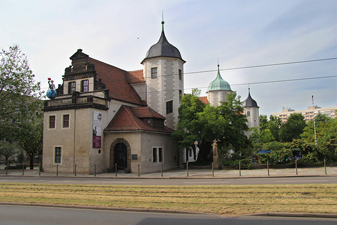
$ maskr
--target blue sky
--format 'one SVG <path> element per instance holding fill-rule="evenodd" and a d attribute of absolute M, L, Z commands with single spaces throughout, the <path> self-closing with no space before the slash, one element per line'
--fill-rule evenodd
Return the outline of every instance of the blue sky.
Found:
<path fill-rule="evenodd" d="M 46 90 L 48 77 L 52 78 L 56 84 L 61 83 L 64 70 L 71 63 L 69 58 L 79 47 L 91 57 L 129 71 L 142 69 L 141 62 L 149 48 L 158 41 L 161 30 L 162 11 L 164 11 L 165 31 L 168 41 L 179 49 L 185 62 L 185 93 L 190 93 L 192 88 L 200 88 L 206 96 L 207 86 L 216 76 L 216 72 L 191 73 L 189 72 L 216 70 L 218 61 L 221 69 L 329 58 L 337 58 L 337 0 L 297 0 L 254 0 L 227 1 L 223 0 L 158 1 L 150 0 L 109 0 L 105 1 L 73 0 L 44 1 L 36 0 L 0 0 L 0 18 L 3 22 L 0 26 L 0 47 L 7 49 L 11 45 L 18 44 L 27 56 L 32 70 L 36 75 L 36 80 L 42 82 L 42 87 Z M 222 70 L 221 75 L 244 100 L 248 94 L 248 85 L 251 89 L 251 94 L 260 107 L 260 114 L 269 115 L 275 112 L 280 112 L 284 106 L 302 111 L 312 104 L 310 96 L 315 95 L 315 105 L 323 107 L 337 107 L 337 60 L 325 61 L 277 66 L 230 70 Z M 331 78 L 271 83 L 260 83 L 260 82 L 318 77 L 335 76 Z"/>

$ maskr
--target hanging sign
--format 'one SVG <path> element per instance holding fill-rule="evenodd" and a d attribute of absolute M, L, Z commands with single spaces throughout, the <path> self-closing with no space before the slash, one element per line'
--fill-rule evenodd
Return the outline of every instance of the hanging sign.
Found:
<path fill-rule="evenodd" d="M 102 113 L 97 111 L 94 111 L 93 114 L 93 148 L 101 148 L 101 135 Z"/>

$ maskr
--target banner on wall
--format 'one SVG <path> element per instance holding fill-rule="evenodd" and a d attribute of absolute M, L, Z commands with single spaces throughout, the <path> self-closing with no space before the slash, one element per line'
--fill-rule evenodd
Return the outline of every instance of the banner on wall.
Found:
<path fill-rule="evenodd" d="M 101 131 L 102 117 L 102 113 L 100 112 L 94 111 L 93 116 L 93 148 L 101 148 Z"/>

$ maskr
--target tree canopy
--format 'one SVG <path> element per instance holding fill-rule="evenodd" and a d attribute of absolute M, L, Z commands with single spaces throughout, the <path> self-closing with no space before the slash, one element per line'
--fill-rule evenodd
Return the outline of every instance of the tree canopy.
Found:
<path fill-rule="evenodd" d="M 15 142 L 19 146 L 27 153 L 31 161 L 31 167 L 32 169 L 34 156 L 42 150 L 42 132 L 43 128 L 42 111 L 42 103 L 40 99 L 42 94 L 40 90 L 40 83 L 35 83 L 35 76 L 31 70 L 30 70 L 27 58 L 21 51 L 17 45 L 9 47 L 9 50 L 2 50 L 0 53 L 0 103 L 1 107 L 0 114 L 0 138 L 4 141 L 6 149 L 10 149 L 11 144 Z"/>
<path fill-rule="evenodd" d="M 22 119 L 27 117 L 26 112 L 33 99 L 39 99 L 43 93 L 40 90 L 40 83 L 35 83 L 33 72 L 30 70 L 27 58 L 21 51 L 19 47 L 16 45 L 9 47 L 9 50 L 2 49 L 0 53 L 0 103 L 1 107 L 0 114 L 0 135 L 1 140 L 5 140 L 11 142 L 15 141 L 15 137 L 18 129 L 17 125 Z"/>
<path fill-rule="evenodd" d="M 247 141 L 244 131 L 248 130 L 247 119 L 243 111 L 242 103 L 239 96 L 234 92 L 228 95 L 227 96 L 227 101 L 221 103 L 221 105 L 217 107 L 212 106 L 209 104 L 205 105 L 197 96 L 198 90 L 193 90 L 192 94 L 185 95 L 181 100 L 181 105 L 179 109 L 179 120 L 176 131 L 172 135 L 175 140 L 177 140 L 179 147 L 184 148 L 193 148 L 196 141 L 200 150 L 198 156 L 198 161 L 206 161 L 212 148 L 212 144 L 214 140 L 217 140 L 219 146 L 223 148 L 232 148 L 234 151 L 241 150 Z"/>
<path fill-rule="evenodd" d="M 282 124 L 279 135 L 280 135 L 280 140 L 283 142 L 292 142 L 294 138 L 295 139 L 299 139 L 301 134 L 302 134 L 305 127 L 306 127 L 306 123 L 305 119 L 303 115 L 299 113 L 294 113 L 290 115 L 287 120 L 286 123 Z"/>

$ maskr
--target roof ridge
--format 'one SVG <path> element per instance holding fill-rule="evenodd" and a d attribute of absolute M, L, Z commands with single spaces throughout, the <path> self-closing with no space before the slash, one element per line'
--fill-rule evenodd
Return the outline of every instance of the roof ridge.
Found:
<path fill-rule="evenodd" d="M 124 107 L 126 111 L 129 115 L 132 120 L 139 129 L 142 130 L 142 129 L 136 121 L 135 122 L 134 116 L 136 116 L 132 113 L 131 108 L 132 107 L 128 107 L 123 105 L 123 107 Z"/>
<path fill-rule="evenodd" d="M 125 72 L 129 72 L 125 70 L 120 68 L 107 63 L 96 59 L 89 56 L 88 58 L 96 61 L 103 64 L 113 67 Z"/>
<path fill-rule="evenodd" d="M 143 71 L 143 69 L 137 69 L 139 70 L 135 70 L 127 71 L 128 72 L 134 72 L 139 71 Z"/>
<path fill-rule="evenodd" d="M 149 112 L 152 118 L 153 117 L 154 117 L 151 111 L 151 108 L 148 106 L 146 107 Z"/>

